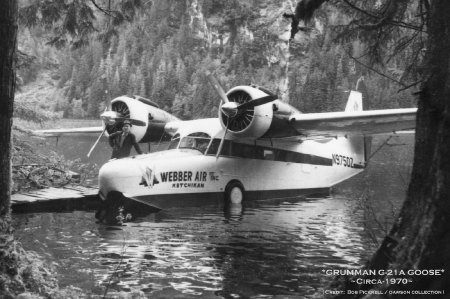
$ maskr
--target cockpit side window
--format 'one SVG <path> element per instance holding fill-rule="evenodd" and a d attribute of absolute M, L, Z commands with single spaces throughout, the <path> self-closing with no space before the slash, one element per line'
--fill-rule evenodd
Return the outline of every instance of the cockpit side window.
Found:
<path fill-rule="evenodd" d="M 168 149 L 176 149 L 178 147 L 180 140 L 180 135 L 178 134 L 176 134 L 172 139 L 169 145 Z"/>
<path fill-rule="evenodd" d="M 181 149 L 182 148 L 195 149 L 201 152 L 201 153 L 205 153 L 206 150 L 211 140 L 211 138 L 208 134 L 200 132 L 196 132 L 198 133 L 192 133 L 187 136 L 182 138 L 180 142 L 179 148 Z"/>

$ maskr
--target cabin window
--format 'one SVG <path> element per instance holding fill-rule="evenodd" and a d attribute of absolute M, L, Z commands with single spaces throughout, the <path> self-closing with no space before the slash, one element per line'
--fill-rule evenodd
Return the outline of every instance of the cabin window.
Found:
<path fill-rule="evenodd" d="M 205 153 L 206 150 L 211 140 L 211 138 L 208 134 L 199 132 L 197 133 L 193 133 L 181 139 L 179 146 L 180 149 L 185 148 L 191 149 L 195 149 L 201 152 L 201 153 Z"/>
<path fill-rule="evenodd" d="M 275 160 L 278 153 L 278 150 L 269 149 L 251 144 L 233 142 L 229 140 L 224 140 L 220 156 L 238 157 L 242 158 L 266 160 Z M 220 139 L 214 139 L 208 149 L 207 154 L 210 155 L 216 155 L 221 141 Z"/>
<path fill-rule="evenodd" d="M 287 155 L 288 157 L 289 152 L 284 150 L 280 150 L 278 149 L 274 151 L 274 160 L 277 161 L 284 162 L 288 162 Z"/>
<path fill-rule="evenodd" d="M 287 150 L 272 148 L 250 144 L 239 143 L 228 140 L 224 140 L 220 156 L 245 158 L 283 162 L 300 163 L 307 163 L 315 165 L 324 165 L 331 166 L 331 159 Z M 216 138 L 211 143 L 207 151 L 207 155 L 216 155 L 220 144 L 221 140 Z"/>
<path fill-rule="evenodd" d="M 269 149 L 265 149 L 263 150 L 264 160 L 273 160 L 275 159 L 275 155 L 273 150 Z"/>
<path fill-rule="evenodd" d="M 169 145 L 168 149 L 175 149 L 177 148 L 180 141 L 180 135 L 178 134 L 176 134 L 172 139 Z"/>
<path fill-rule="evenodd" d="M 213 140 L 210 145 L 208 149 L 207 154 L 211 155 L 215 155 L 217 152 L 219 147 L 220 141 L 220 139 L 213 139 Z"/>
<path fill-rule="evenodd" d="M 228 156 L 245 158 L 256 159 L 262 159 L 262 154 L 259 154 L 259 148 L 253 145 L 249 144 L 239 143 L 233 142 L 229 140 L 224 140 L 220 154 L 222 156 Z M 208 155 L 216 155 L 220 145 L 221 139 L 214 139 L 211 144 L 207 152 Z"/>
<path fill-rule="evenodd" d="M 255 159 L 255 146 L 247 144 L 237 143 L 233 143 L 232 146 L 232 156 L 240 157 L 245 158 Z"/>

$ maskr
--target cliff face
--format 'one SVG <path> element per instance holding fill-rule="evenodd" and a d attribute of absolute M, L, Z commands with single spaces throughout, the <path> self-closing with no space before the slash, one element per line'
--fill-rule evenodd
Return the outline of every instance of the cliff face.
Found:
<path fill-rule="evenodd" d="M 285 0 L 281 1 L 271 0 L 260 0 L 248 1 L 242 0 L 230 1 L 226 4 L 211 6 L 207 0 L 187 0 L 186 12 L 190 20 L 189 24 L 194 36 L 198 39 L 203 40 L 210 53 L 215 53 L 219 56 L 236 55 L 244 48 L 252 47 L 252 66 L 258 69 L 266 69 L 272 73 L 275 80 L 271 87 L 275 89 L 283 100 L 289 101 L 289 75 L 290 68 L 301 68 L 301 63 L 292 58 L 290 36 L 290 21 L 282 16 L 285 12 L 294 12 L 296 0 Z M 309 37 L 300 32 L 291 43 L 295 43 L 295 51 L 307 47 Z M 231 16 L 231 11 L 237 15 Z"/>

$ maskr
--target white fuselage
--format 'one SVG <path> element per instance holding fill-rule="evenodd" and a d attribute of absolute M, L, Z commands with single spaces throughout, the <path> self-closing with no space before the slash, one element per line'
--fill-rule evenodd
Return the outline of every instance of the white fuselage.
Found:
<path fill-rule="evenodd" d="M 224 144 L 221 154 L 218 158 L 212 148 L 218 144 L 224 133 L 217 119 L 206 119 L 193 122 L 180 129 L 176 135 L 182 141 L 177 145 L 178 140 L 173 142 L 174 149 L 110 161 L 101 168 L 99 174 L 100 194 L 105 199 L 112 190 L 121 193 L 126 197 L 140 201 L 162 209 L 171 198 L 188 201 L 200 197 L 223 196 L 226 186 L 232 181 L 239 181 L 245 189 L 245 199 L 292 197 L 306 191 L 314 192 L 328 188 L 364 170 L 364 148 L 362 140 L 350 140 L 344 137 L 324 140 L 305 140 L 300 142 L 296 139 L 250 140 L 227 140 Z M 199 134 L 211 136 L 213 141 L 209 142 L 206 150 L 201 150 L 189 148 L 186 136 L 199 136 Z"/>

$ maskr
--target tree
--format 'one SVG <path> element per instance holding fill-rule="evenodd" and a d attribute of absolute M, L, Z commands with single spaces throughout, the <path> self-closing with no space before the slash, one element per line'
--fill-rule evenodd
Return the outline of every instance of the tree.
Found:
<path fill-rule="evenodd" d="M 9 214 L 10 185 L 10 157 L 10 153 L 11 141 L 10 143 L 13 109 L 13 103 L 15 87 L 15 62 L 14 58 L 16 49 L 17 23 L 17 3 L 13 0 L 7 0 L 0 12 L 0 20 L 2 24 L 0 27 L 0 37 L 2 41 L 0 48 L 0 138 L 2 146 L 0 148 L 0 167 L 1 171 L 0 176 L 0 219 L 3 220 L 0 224 L 0 228 L 2 234 L 9 229 L 9 217 L 5 217 Z"/>
<path fill-rule="evenodd" d="M 351 282 L 350 278 L 337 282 L 336 287 L 342 289 L 423 290 L 445 290 L 450 280 L 450 202 L 450 131 L 450 37 L 448 33 L 450 29 L 450 2 L 444 0 L 420 1 L 416 4 L 418 11 L 413 13 L 419 21 L 413 22 L 407 18 L 408 5 L 413 5 L 413 2 L 388 0 L 370 10 L 366 10 L 349 1 L 343 3 L 366 17 L 351 22 L 349 26 L 360 34 L 364 30 L 368 35 L 377 34 L 378 38 L 370 42 L 370 53 L 374 62 L 379 62 L 384 56 L 380 46 L 390 42 L 386 35 L 393 27 L 412 30 L 416 36 L 426 37 L 426 44 L 419 40 L 416 45 L 423 45 L 416 48 L 412 57 L 416 57 L 416 61 L 409 66 L 409 70 L 420 70 L 421 83 L 419 95 L 415 143 L 415 155 L 412 173 L 406 199 L 397 220 L 377 251 L 365 267 L 367 269 L 401 270 L 428 269 L 441 269 L 440 275 L 423 275 L 411 277 L 413 281 L 407 284 L 358 285 Z M 298 3 L 293 21 L 297 22 L 311 18 L 313 12 L 323 4 L 325 0 L 303 0 Z M 353 295 L 342 295 L 337 297 L 350 298 L 359 298 L 365 295 L 361 293 Z M 400 47 L 399 43 L 407 41 L 398 40 L 394 52 Z M 419 52 L 425 53 L 422 63 Z M 407 298 L 428 296 L 418 294 Z M 298 28 L 294 27 L 292 32 L 294 36 Z M 375 278 L 384 279 L 385 275 L 380 275 Z M 411 45 L 401 45 L 405 50 Z M 413 37 L 409 42 L 415 42 Z"/>
<path fill-rule="evenodd" d="M 3 2 L 0 12 L 0 37 L 2 41 L 0 45 L 0 145 L 0 244 L 0 275 L 14 275 L 18 272 L 14 268 L 17 261 L 11 254 L 11 249 L 13 242 L 10 219 L 11 171 L 11 133 L 13 109 L 13 104 L 15 88 L 15 62 L 17 27 L 17 2 L 14 0 L 8 0 Z M 3 286 L 0 286 L 0 292 L 2 293 Z"/>

